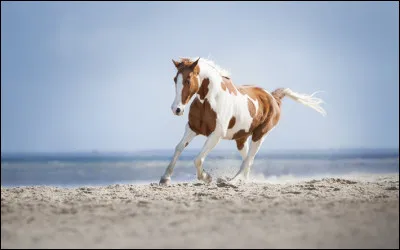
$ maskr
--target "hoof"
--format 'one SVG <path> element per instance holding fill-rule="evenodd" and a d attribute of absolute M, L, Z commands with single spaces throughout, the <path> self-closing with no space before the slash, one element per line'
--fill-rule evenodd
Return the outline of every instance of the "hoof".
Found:
<path fill-rule="evenodd" d="M 228 177 L 221 178 L 221 177 L 217 179 L 217 183 L 226 183 L 232 180 L 232 178 Z"/>
<path fill-rule="evenodd" d="M 204 181 L 206 183 L 210 183 L 212 182 L 212 178 L 210 174 L 209 174 L 204 171 L 203 172 L 200 177 L 199 175 L 197 179 L 201 181 Z"/>
<path fill-rule="evenodd" d="M 220 183 L 224 183 L 228 180 L 221 178 L 217 178 L 217 184 Z"/>
<path fill-rule="evenodd" d="M 169 185 L 171 180 L 170 178 L 163 178 L 163 176 L 160 180 L 159 184 L 162 185 Z"/>
<path fill-rule="evenodd" d="M 203 180 L 207 183 L 211 183 L 212 182 L 212 178 L 210 174 L 207 173 L 206 178 Z"/>

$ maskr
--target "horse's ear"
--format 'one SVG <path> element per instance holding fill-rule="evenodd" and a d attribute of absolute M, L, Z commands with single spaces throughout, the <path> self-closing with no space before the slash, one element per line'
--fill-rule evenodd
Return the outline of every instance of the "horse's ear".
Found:
<path fill-rule="evenodd" d="M 177 69 L 179 67 L 181 63 L 180 62 L 176 62 L 173 58 L 172 61 Z"/>
<path fill-rule="evenodd" d="M 200 58 L 200 56 L 196 61 L 192 63 L 190 67 L 193 69 L 196 67 Z"/>

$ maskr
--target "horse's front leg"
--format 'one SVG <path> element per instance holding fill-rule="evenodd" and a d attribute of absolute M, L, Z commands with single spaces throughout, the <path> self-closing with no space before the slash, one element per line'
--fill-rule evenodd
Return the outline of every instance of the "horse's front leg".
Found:
<path fill-rule="evenodd" d="M 221 139 L 221 137 L 218 133 L 214 132 L 208 136 L 208 137 L 201 151 L 196 158 L 194 162 L 197 170 L 197 176 L 198 180 L 202 180 L 208 183 L 212 182 L 212 177 L 206 172 L 204 171 L 203 167 L 203 163 L 207 155 L 218 143 Z"/>
<path fill-rule="evenodd" d="M 183 150 L 192 140 L 196 135 L 194 131 L 190 129 L 189 125 L 187 123 L 183 137 L 180 142 L 179 142 L 175 148 L 175 152 L 172 159 L 169 164 L 165 171 L 164 175 L 162 176 L 160 180 L 160 184 L 167 184 L 170 182 L 174 167 L 180 155 Z"/>

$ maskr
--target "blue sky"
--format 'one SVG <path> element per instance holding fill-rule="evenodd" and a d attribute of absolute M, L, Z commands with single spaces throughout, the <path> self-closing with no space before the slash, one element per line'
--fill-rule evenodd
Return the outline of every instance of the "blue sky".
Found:
<path fill-rule="evenodd" d="M 212 58 L 219 65 L 230 70 L 235 84 L 255 84 L 271 91 L 278 87 L 288 87 L 298 92 L 311 93 L 317 90 L 325 90 L 319 95 L 326 103 L 327 117 L 289 99 L 283 100 L 281 121 L 264 142 L 261 151 L 272 149 L 318 149 L 363 147 L 368 148 L 399 148 L 399 4 L 394 2 L 37 2 L 1 2 L 1 152 L 14 152 L 105 151 L 129 151 L 153 149 L 173 149 L 182 136 L 188 113 L 181 117 L 174 116 L 170 109 L 174 96 L 174 67 L 171 60 L 183 56 Z M 235 142 L 223 140 L 215 149 L 235 150 Z M 199 136 L 187 148 L 196 149 L 202 147 L 206 137 Z"/>

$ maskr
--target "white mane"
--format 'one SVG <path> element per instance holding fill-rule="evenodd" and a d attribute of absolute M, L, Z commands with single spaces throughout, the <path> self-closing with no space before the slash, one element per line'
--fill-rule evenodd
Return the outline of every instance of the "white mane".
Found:
<path fill-rule="evenodd" d="M 199 62 L 203 62 L 207 64 L 216 69 L 217 72 L 222 76 L 226 77 L 230 77 L 231 75 L 231 73 L 227 70 L 222 68 L 210 59 L 200 58 Z M 194 58 L 180 57 L 181 60 L 184 59 L 192 61 L 196 61 L 198 58 L 199 57 Z"/>

